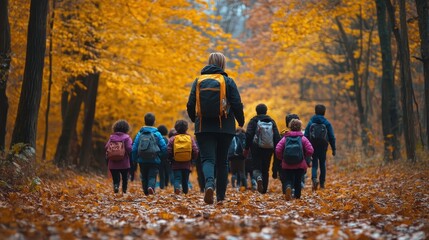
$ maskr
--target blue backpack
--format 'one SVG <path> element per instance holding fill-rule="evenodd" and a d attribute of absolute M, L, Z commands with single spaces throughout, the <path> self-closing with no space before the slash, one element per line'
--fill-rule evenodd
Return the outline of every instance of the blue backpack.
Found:
<path fill-rule="evenodd" d="M 287 138 L 286 136 L 286 141 L 284 150 L 283 155 L 283 160 L 288 164 L 292 165 L 301 163 L 303 161 L 304 157 L 302 142 L 302 137 L 300 136 L 288 136 Z"/>
<path fill-rule="evenodd" d="M 138 149 L 138 156 L 145 160 L 153 160 L 157 158 L 158 156 L 158 152 L 160 152 L 160 149 L 157 143 L 156 137 L 155 136 L 152 132 L 148 131 L 142 131 L 140 133 Z"/>
<path fill-rule="evenodd" d="M 232 140 L 230 146 L 228 150 L 228 158 L 239 157 L 244 157 L 243 151 L 244 153 L 245 138 L 245 134 L 243 133 L 239 133 L 235 135 Z"/>

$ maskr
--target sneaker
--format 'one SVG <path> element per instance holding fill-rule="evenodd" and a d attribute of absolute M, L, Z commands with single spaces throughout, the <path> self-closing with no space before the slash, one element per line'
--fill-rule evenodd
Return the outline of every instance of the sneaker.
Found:
<path fill-rule="evenodd" d="M 291 201 L 292 195 L 292 189 L 290 185 L 289 184 L 286 188 L 285 195 L 285 200 L 289 201 L 290 199 Z"/>
<path fill-rule="evenodd" d="M 312 181 L 312 190 L 315 191 L 317 190 L 318 186 L 318 180 L 315 178 L 313 178 Z"/>
<path fill-rule="evenodd" d="M 118 193 L 119 191 L 119 186 L 114 185 L 114 193 Z"/>
<path fill-rule="evenodd" d="M 256 190 L 258 188 L 256 186 L 257 184 L 255 179 L 252 179 L 251 181 L 252 187 L 251 188 L 252 190 Z"/>
<path fill-rule="evenodd" d="M 320 189 L 324 189 L 325 188 L 325 184 L 321 182 L 320 183 Z"/>
<path fill-rule="evenodd" d="M 213 194 L 214 196 L 214 192 L 213 188 L 210 187 L 205 190 L 204 198 L 204 202 L 208 204 L 212 204 L 214 203 L 214 199 Z"/>
<path fill-rule="evenodd" d="M 148 190 L 148 194 L 150 195 L 154 195 L 155 193 L 153 189 L 154 188 L 149 187 Z"/>
<path fill-rule="evenodd" d="M 174 191 L 176 195 L 179 195 L 180 193 L 180 189 L 176 188 Z"/>
<path fill-rule="evenodd" d="M 257 188 L 258 192 L 263 193 L 263 187 L 262 178 L 259 176 L 257 179 Z"/>

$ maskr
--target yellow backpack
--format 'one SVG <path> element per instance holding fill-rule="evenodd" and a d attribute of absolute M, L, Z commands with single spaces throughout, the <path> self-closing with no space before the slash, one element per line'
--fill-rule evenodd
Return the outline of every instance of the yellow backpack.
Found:
<path fill-rule="evenodd" d="M 192 158 L 192 140 L 190 135 L 186 134 L 179 134 L 175 136 L 174 141 L 173 147 L 174 155 L 174 160 L 179 162 L 190 161 Z"/>
<path fill-rule="evenodd" d="M 200 120 L 200 126 L 203 118 L 218 118 L 220 123 L 220 127 L 222 126 L 221 122 L 221 118 L 227 116 L 229 107 L 227 102 L 226 91 L 226 85 L 224 76 L 221 74 L 204 74 L 199 77 L 197 81 L 196 90 L 196 113 Z"/>

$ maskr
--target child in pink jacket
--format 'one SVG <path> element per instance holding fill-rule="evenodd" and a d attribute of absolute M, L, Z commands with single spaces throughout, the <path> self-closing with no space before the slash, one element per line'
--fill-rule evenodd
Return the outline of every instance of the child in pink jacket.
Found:
<path fill-rule="evenodd" d="M 277 145 L 276 148 L 276 155 L 278 159 L 282 159 L 281 167 L 282 169 L 282 174 L 284 177 L 282 180 L 282 190 L 285 195 L 286 200 L 290 200 L 292 197 L 292 188 L 294 188 L 294 197 L 299 199 L 301 195 L 301 180 L 306 171 L 308 166 L 305 158 L 310 156 L 313 154 L 314 150 L 310 142 L 303 134 L 301 130 L 302 122 L 298 119 L 292 119 L 289 125 L 291 131 L 287 132 Z M 302 144 L 300 149 L 303 151 L 301 155 L 299 152 L 296 154 L 302 156 L 302 160 L 294 164 L 287 163 L 285 159 L 285 150 L 288 137 L 293 138 L 299 137 Z"/>

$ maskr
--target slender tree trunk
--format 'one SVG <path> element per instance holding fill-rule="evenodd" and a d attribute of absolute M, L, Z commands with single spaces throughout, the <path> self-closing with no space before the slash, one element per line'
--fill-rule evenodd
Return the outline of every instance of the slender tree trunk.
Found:
<path fill-rule="evenodd" d="M 52 77 L 52 62 L 53 62 L 52 58 L 53 44 L 53 31 L 55 15 L 55 1 L 57 0 L 52 0 L 52 12 L 50 22 L 50 27 L 49 44 L 49 77 L 48 90 L 47 103 L 47 107 L 45 115 L 45 132 L 43 149 L 42 158 L 44 161 L 46 158 L 46 154 L 47 144 L 49 129 L 49 118 L 50 106 L 51 92 L 52 82 L 53 84 Z"/>
<path fill-rule="evenodd" d="M 18 112 L 12 137 L 12 145 L 19 142 L 26 143 L 35 148 L 36 146 L 37 125 L 38 115 L 42 90 L 42 83 L 44 63 L 44 59 L 46 47 L 46 25 L 48 9 L 48 0 L 31 0 L 27 42 L 26 60 L 22 87 L 20 99 L 18 107 Z"/>
<path fill-rule="evenodd" d="M 395 11 L 390 0 L 385 0 L 394 35 L 397 43 L 398 48 L 401 83 L 401 97 L 403 118 L 404 134 L 406 148 L 407 158 L 412 161 L 416 161 L 415 149 L 416 151 L 414 122 L 413 101 L 413 91 L 410 67 L 410 57 L 408 41 L 408 34 L 406 18 L 405 0 L 399 0 L 400 28 L 395 25 Z"/>
<path fill-rule="evenodd" d="M 96 102 L 100 72 L 90 73 L 87 77 L 88 79 L 88 85 L 87 97 L 85 101 L 85 115 L 83 132 L 82 137 L 82 144 L 80 154 L 80 158 L 79 165 L 82 170 L 87 170 L 90 164 L 92 145 L 93 147 L 92 140 L 92 127 L 94 122 L 94 118 L 96 109 Z"/>
<path fill-rule="evenodd" d="M 77 123 L 81 106 L 83 99 L 85 90 L 75 84 L 75 94 L 72 94 L 67 108 L 63 122 L 62 131 L 58 142 L 56 151 L 55 156 L 55 162 L 57 166 L 61 167 L 65 167 L 69 164 L 70 149 L 70 145 L 72 140 L 73 134 L 76 130 Z"/>
<path fill-rule="evenodd" d="M 400 48 L 402 61 L 401 67 L 402 71 L 402 87 L 401 85 L 403 96 L 403 102 L 405 107 L 403 111 L 404 115 L 404 125 L 406 129 L 405 134 L 406 140 L 406 144 L 407 158 L 412 161 L 416 161 L 415 149 L 416 151 L 416 138 L 414 121 L 413 100 L 413 87 L 411 73 L 410 60 L 410 56 L 408 38 L 408 30 L 406 16 L 406 11 L 405 0 L 399 0 L 400 24 L 400 28 L 401 44 L 402 48 Z"/>
<path fill-rule="evenodd" d="M 424 84 L 425 102 L 424 111 L 426 122 L 426 143 L 429 147 L 429 4 L 428 0 L 416 0 L 416 6 L 419 19 L 418 24 L 419 22 L 419 28 L 421 44 L 421 60 L 423 64 L 424 76 Z"/>
<path fill-rule="evenodd" d="M 8 110 L 9 107 L 8 102 L 8 98 L 6 94 L 6 90 L 11 59 L 11 42 L 10 27 L 8 15 L 8 0 L 0 0 L 0 114 L 0 151 L 4 151 L 6 142 L 5 144 L 6 129 Z"/>
<path fill-rule="evenodd" d="M 384 0 L 376 0 L 378 24 L 378 33 L 380 41 L 380 45 L 382 56 L 382 67 L 383 71 L 382 76 L 382 86 L 381 90 L 382 100 L 382 117 L 381 115 L 384 140 L 384 160 L 397 160 L 399 157 L 398 125 L 397 101 L 396 98 L 394 82 L 394 74 L 393 70 L 391 42 L 390 25 L 387 18 L 386 11 L 386 6 Z"/>
<path fill-rule="evenodd" d="M 350 67 L 352 71 L 354 84 L 353 87 L 354 96 L 358 111 L 359 120 L 361 128 L 361 133 L 362 145 L 366 156 L 369 152 L 369 138 L 368 134 L 369 132 L 369 128 L 367 120 L 367 115 L 366 117 L 365 112 L 361 90 L 359 78 L 359 71 L 358 67 L 351 44 L 348 39 L 347 35 L 343 27 L 341 22 L 337 16 L 335 20 L 338 27 L 340 31 L 340 35 L 347 58 L 350 64 Z"/>

